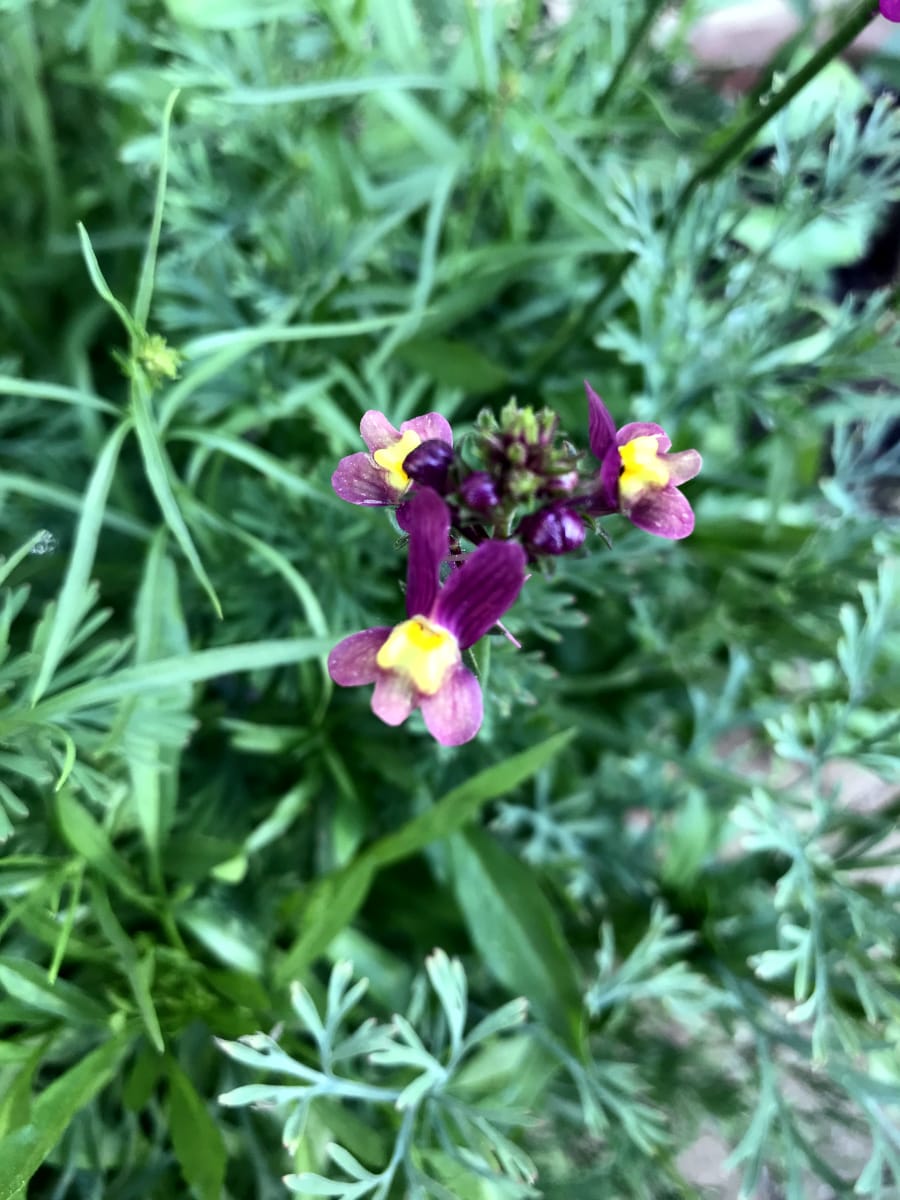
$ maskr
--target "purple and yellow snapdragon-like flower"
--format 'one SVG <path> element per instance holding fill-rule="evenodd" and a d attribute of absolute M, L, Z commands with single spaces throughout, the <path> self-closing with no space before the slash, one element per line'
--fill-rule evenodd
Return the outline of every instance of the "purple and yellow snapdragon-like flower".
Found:
<path fill-rule="evenodd" d="M 514 542 L 485 541 L 441 585 L 439 572 L 447 555 L 451 516 L 447 505 L 432 489 L 420 487 L 404 507 L 404 525 L 410 534 L 406 599 L 407 619 L 396 626 L 370 628 L 342 640 L 330 653 L 327 666 L 333 680 L 341 686 L 375 685 L 371 703 L 373 712 L 388 725 L 399 725 L 419 706 L 429 732 L 443 745 L 460 745 L 474 737 L 483 723 L 483 698 L 477 678 L 462 664 L 462 652 L 479 640 L 496 624 L 516 600 L 525 580 L 526 553 Z"/>
<path fill-rule="evenodd" d="M 630 423 L 617 430 L 613 419 L 600 398 L 585 380 L 589 409 L 589 439 L 591 450 L 600 463 L 597 486 L 588 509 L 594 516 L 619 512 L 644 531 L 673 540 L 687 537 L 694 530 L 694 514 L 688 501 L 678 489 L 682 484 L 695 477 L 702 467 L 702 458 L 694 448 L 670 454 L 671 441 L 660 425 L 643 422 Z"/>
<path fill-rule="evenodd" d="M 332 485 L 338 496 L 352 504 L 371 506 L 395 505 L 401 501 L 412 482 L 403 465 L 408 455 L 426 441 L 436 440 L 453 446 L 452 428 L 443 416 L 433 412 L 405 421 L 396 429 L 382 412 L 369 409 L 360 421 L 360 433 L 368 449 L 342 458 L 332 477 Z"/>

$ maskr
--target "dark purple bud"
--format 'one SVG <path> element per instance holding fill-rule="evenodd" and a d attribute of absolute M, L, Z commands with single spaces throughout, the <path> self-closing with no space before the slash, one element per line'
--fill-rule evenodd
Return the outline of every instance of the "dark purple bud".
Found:
<path fill-rule="evenodd" d="M 570 494 L 578 487 L 580 480 L 578 470 L 572 470 L 552 477 L 545 482 L 541 490 L 545 495 L 553 495 Z"/>
<path fill-rule="evenodd" d="M 584 541 L 586 534 L 585 526 L 581 516 L 570 508 L 562 507 L 551 507 L 539 511 L 524 518 L 519 527 L 520 536 L 530 552 L 536 555 L 561 555 L 577 549 Z"/>
<path fill-rule="evenodd" d="M 460 487 L 460 494 L 465 506 L 477 512 L 486 512 L 500 504 L 500 498 L 496 484 L 487 472 L 479 471 L 471 474 L 463 481 Z"/>
<path fill-rule="evenodd" d="M 442 495 L 446 490 L 447 476 L 453 457 L 453 449 L 448 443 L 440 439 L 430 439 L 423 442 L 408 454 L 403 462 L 403 469 L 409 477 L 419 484 L 429 487 Z"/>

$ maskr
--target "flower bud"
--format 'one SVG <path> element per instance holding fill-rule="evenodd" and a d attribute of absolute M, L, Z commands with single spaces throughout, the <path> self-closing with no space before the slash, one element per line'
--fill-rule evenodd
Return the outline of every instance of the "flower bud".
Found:
<path fill-rule="evenodd" d="M 498 505 L 500 501 L 496 483 L 488 473 L 483 471 L 477 471 L 468 476 L 462 483 L 460 487 L 460 496 L 467 507 L 477 512 L 486 512 Z"/>
<path fill-rule="evenodd" d="M 581 516 L 571 508 L 558 506 L 543 509 L 524 518 L 519 527 L 519 533 L 523 542 L 530 552 L 535 555 L 561 555 L 577 549 L 584 541 L 586 534 L 585 526 Z"/>
<path fill-rule="evenodd" d="M 546 479 L 541 488 L 541 494 L 550 497 L 558 497 L 571 494 L 578 487 L 580 480 L 578 470 L 572 469 Z"/>
<path fill-rule="evenodd" d="M 431 488 L 441 495 L 446 491 L 447 477 L 450 466 L 453 460 L 453 448 L 446 442 L 439 439 L 430 439 L 423 442 L 410 452 L 403 461 L 403 469 L 407 475 L 417 483 Z"/>

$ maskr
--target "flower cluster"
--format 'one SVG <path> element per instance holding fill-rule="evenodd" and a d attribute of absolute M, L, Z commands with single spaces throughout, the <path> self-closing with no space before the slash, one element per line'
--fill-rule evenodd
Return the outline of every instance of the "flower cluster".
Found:
<path fill-rule="evenodd" d="M 633 422 L 618 429 L 598 394 L 587 383 L 589 460 L 561 435 L 557 414 L 506 404 L 498 419 L 484 412 L 462 448 L 455 446 L 451 428 L 443 416 L 433 412 L 395 426 L 374 409 L 364 414 L 359 428 L 367 450 L 341 459 L 331 481 L 340 498 L 357 505 L 395 507 L 399 525 L 409 537 L 405 619 L 396 625 L 371 628 L 343 639 L 329 655 L 329 672 L 340 686 L 374 684 L 372 710 L 389 725 L 401 724 L 417 706 L 431 734 L 444 745 L 459 745 L 475 736 L 482 722 L 483 701 L 477 678 L 463 663 L 462 654 L 500 623 L 525 584 L 527 564 L 579 550 L 599 517 L 619 512 L 640 529 L 667 539 L 681 539 L 692 533 L 695 515 L 679 487 L 699 473 L 702 463 L 696 449 L 670 453 L 671 441 L 659 424 Z M 472 544 L 472 552 L 462 552 L 462 542 Z"/>

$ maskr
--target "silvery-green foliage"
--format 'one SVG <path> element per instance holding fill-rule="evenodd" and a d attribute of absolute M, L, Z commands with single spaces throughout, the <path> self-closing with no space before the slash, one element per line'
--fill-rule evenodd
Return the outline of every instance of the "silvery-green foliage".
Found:
<path fill-rule="evenodd" d="M 393 1149 L 380 1171 L 365 1168 L 346 1147 L 330 1143 L 325 1149 L 337 1176 L 305 1171 L 285 1177 L 288 1188 L 296 1194 L 385 1200 L 402 1180 L 407 1195 L 444 1198 L 453 1194 L 442 1180 L 451 1168 L 487 1181 L 492 1196 L 532 1197 L 535 1172 L 529 1158 L 503 1130 L 521 1125 L 524 1113 L 504 1106 L 487 1079 L 473 1087 L 465 1081 L 465 1070 L 503 1034 L 520 1029 L 527 1013 L 524 1000 L 512 1001 L 473 1024 L 469 1021 L 467 980 L 461 962 L 436 949 L 425 962 L 428 980 L 439 1007 L 433 1015 L 422 992 L 412 1014 L 427 1032 L 425 1041 L 410 1018 L 397 1013 L 388 1024 L 371 1018 L 347 1032 L 347 1019 L 364 997 L 369 983 L 363 979 L 352 984 L 352 967 L 339 961 L 331 971 L 323 1014 L 301 983 L 292 985 L 292 1007 L 303 1031 L 313 1041 L 312 1065 L 285 1052 L 274 1037 L 257 1033 L 219 1046 L 239 1065 L 297 1081 L 241 1085 L 220 1096 L 225 1106 L 276 1106 L 284 1118 L 283 1143 L 294 1154 L 304 1136 L 311 1108 L 317 1100 L 364 1104 L 393 1130 Z"/>

